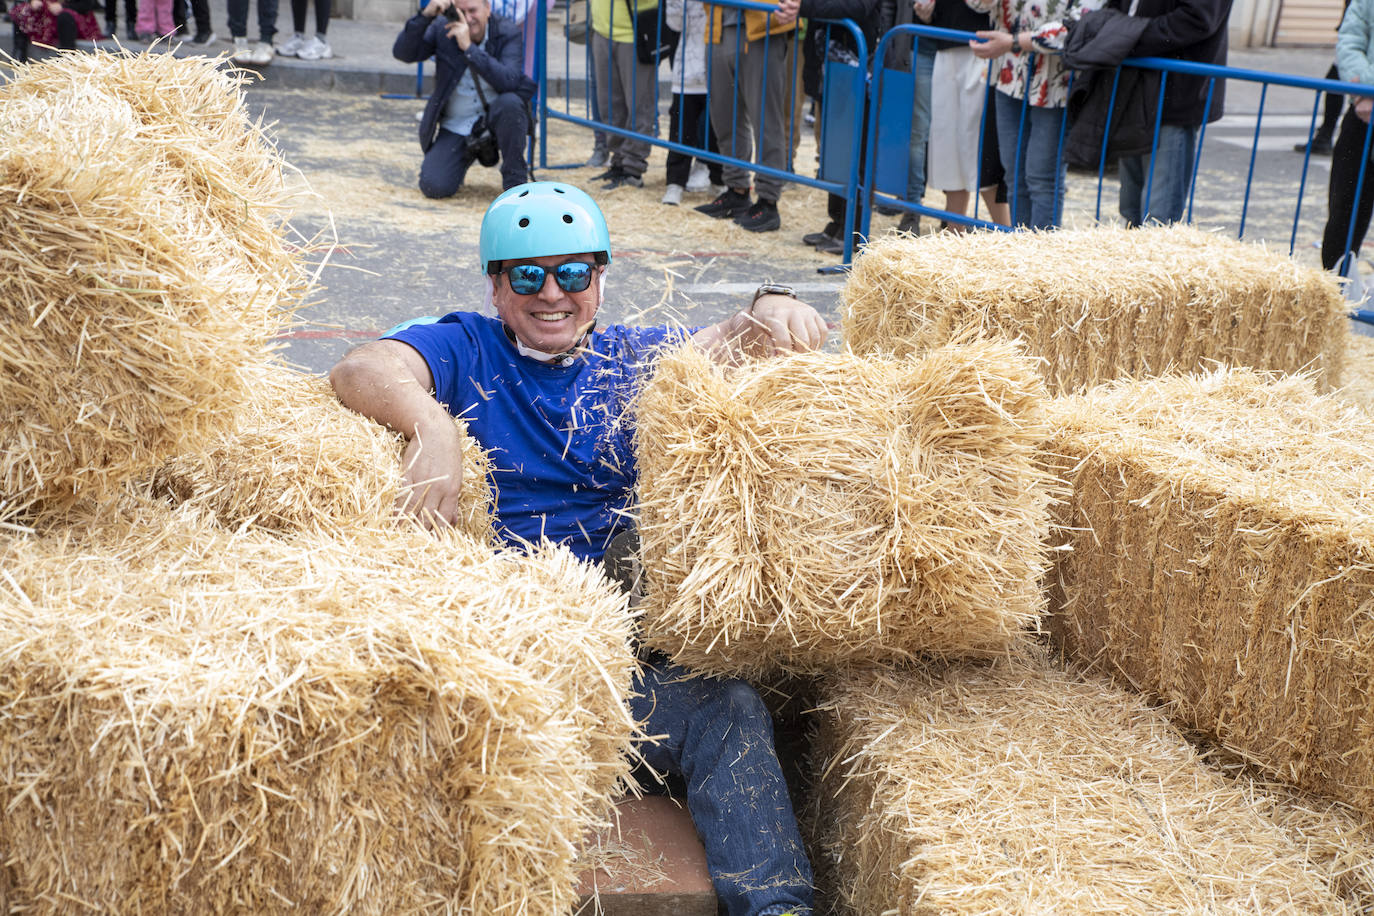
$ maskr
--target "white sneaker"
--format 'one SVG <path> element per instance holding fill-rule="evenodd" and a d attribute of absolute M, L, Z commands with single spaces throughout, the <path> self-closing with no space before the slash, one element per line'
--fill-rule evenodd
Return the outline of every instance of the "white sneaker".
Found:
<path fill-rule="evenodd" d="M 248 42 L 247 37 L 233 37 L 233 50 L 231 58 L 235 64 L 246 65 L 253 63 L 253 49 Z"/>
<path fill-rule="evenodd" d="M 297 32 L 276 48 L 276 53 L 281 56 L 292 57 L 297 56 L 305 42 L 305 36 L 301 33 Z"/>
<path fill-rule="evenodd" d="M 332 50 L 327 42 L 316 35 L 305 40 L 297 55 L 302 60 L 319 60 L 332 58 Z"/>
<path fill-rule="evenodd" d="M 273 47 L 270 42 L 260 41 L 253 45 L 250 58 L 249 63 L 260 66 L 271 64 L 275 53 Z"/>
<path fill-rule="evenodd" d="M 665 189 L 661 202 L 666 205 L 680 205 L 684 188 L 682 185 L 674 184 L 668 184 Z"/>
<path fill-rule="evenodd" d="M 689 192 L 696 192 L 705 190 L 710 187 L 709 174 L 709 167 L 698 159 L 693 165 L 684 189 Z"/>

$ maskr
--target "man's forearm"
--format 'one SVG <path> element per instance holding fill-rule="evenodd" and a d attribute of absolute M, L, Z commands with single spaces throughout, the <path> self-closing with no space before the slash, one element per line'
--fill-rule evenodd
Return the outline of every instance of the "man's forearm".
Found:
<path fill-rule="evenodd" d="M 404 360 L 397 358 L 373 344 L 350 353 L 331 370 L 330 381 L 340 401 L 349 408 L 380 423 L 410 439 L 430 425 L 452 425 L 452 420 L 448 413 L 429 391 L 428 386 Z"/>

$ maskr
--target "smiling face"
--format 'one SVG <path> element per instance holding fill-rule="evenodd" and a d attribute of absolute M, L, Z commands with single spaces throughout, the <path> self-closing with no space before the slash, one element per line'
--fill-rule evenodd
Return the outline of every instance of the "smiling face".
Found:
<path fill-rule="evenodd" d="M 493 277 L 493 301 L 499 316 L 504 323 L 524 346 L 550 354 L 564 353 L 580 342 L 600 305 L 600 267 L 593 267 L 590 285 L 582 292 L 568 292 L 557 286 L 553 271 L 558 265 L 572 261 L 595 264 L 592 254 L 548 256 L 515 260 L 502 265 L 504 269 L 523 264 L 535 264 L 547 270 L 542 288 L 536 294 L 522 295 L 512 290 L 509 278 L 504 272 Z"/>
<path fill-rule="evenodd" d="M 469 36 L 475 42 L 479 43 L 484 39 L 486 26 L 491 14 L 489 0 L 456 0 L 455 5 L 464 15 L 469 27 Z"/>

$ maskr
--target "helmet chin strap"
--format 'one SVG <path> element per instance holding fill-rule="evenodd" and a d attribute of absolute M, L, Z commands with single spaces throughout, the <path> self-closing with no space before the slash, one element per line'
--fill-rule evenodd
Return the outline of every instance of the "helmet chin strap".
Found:
<path fill-rule="evenodd" d="M 589 335 L 595 328 L 597 319 L 593 318 L 576 333 L 574 343 L 566 350 L 559 353 L 550 353 L 530 347 L 523 343 L 506 324 L 502 325 L 506 335 L 516 347 L 520 354 L 538 361 L 565 367 L 571 364 L 582 350 Z"/>

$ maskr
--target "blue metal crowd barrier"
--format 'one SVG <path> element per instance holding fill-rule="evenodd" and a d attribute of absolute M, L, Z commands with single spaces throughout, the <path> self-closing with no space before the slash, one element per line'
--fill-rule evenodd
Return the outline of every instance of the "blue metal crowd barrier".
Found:
<path fill-rule="evenodd" d="M 841 196 L 846 202 L 846 225 L 853 225 L 858 216 L 859 186 L 858 172 L 863 134 L 861 129 L 862 91 L 850 115 L 855 118 L 853 130 L 832 135 L 832 142 L 822 145 L 820 169 L 816 175 L 802 174 L 794 161 L 796 138 L 801 128 L 800 94 L 796 91 L 800 67 L 800 49 L 796 49 L 784 122 L 792 135 L 788 141 L 785 167 L 779 168 L 754 161 L 753 150 L 738 149 L 739 130 L 732 130 L 732 149 L 716 151 L 658 137 L 659 79 L 653 80 L 655 123 L 645 131 L 636 124 L 621 126 L 610 123 L 606 112 L 597 112 L 591 88 L 594 80 L 604 79 L 611 93 L 615 90 L 609 74 L 596 73 L 592 58 L 592 28 L 589 21 L 587 46 L 582 52 L 586 66 L 585 95 L 580 104 L 583 114 L 574 114 L 571 44 L 565 35 L 564 85 L 569 87 L 560 110 L 549 96 L 547 65 L 549 36 L 546 11 L 541 3 L 536 33 L 538 43 L 537 60 L 540 83 L 537 117 L 540 141 L 539 168 L 572 167 L 583 163 L 550 165 L 547 160 L 547 125 L 550 118 L 621 136 L 636 139 L 703 160 L 737 166 L 759 175 L 813 187 Z M 867 47 L 862 31 L 850 20 L 830 21 L 811 19 L 808 27 L 844 31 L 851 39 L 860 72 L 867 70 Z M 718 0 L 714 6 L 765 13 L 768 33 L 772 32 L 776 4 L 746 0 Z M 832 102 L 827 92 L 822 111 L 836 117 L 854 99 L 838 97 Z M 626 16 L 632 7 L 623 0 L 610 0 L 610 31 L 614 32 L 618 6 Z M 797 32 L 763 35 L 765 61 L 771 41 L 796 41 Z M 737 74 L 732 86 L 732 117 L 737 127 L 740 88 Z M 632 119 L 637 107 L 636 88 L 632 83 L 628 109 Z M 710 47 L 708 43 L 706 107 L 710 109 Z M 844 263 L 852 259 L 852 241 L 846 236 Z M 743 41 L 743 28 L 736 30 L 737 49 Z M 828 163 L 840 158 L 845 162 L 842 169 Z M 755 144 L 762 125 L 754 124 Z M 747 90 L 761 91 L 762 87 L 743 87 Z M 676 136 L 683 137 L 681 122 Z M 767 82 L 766 63 L 762 82 Z"/>

